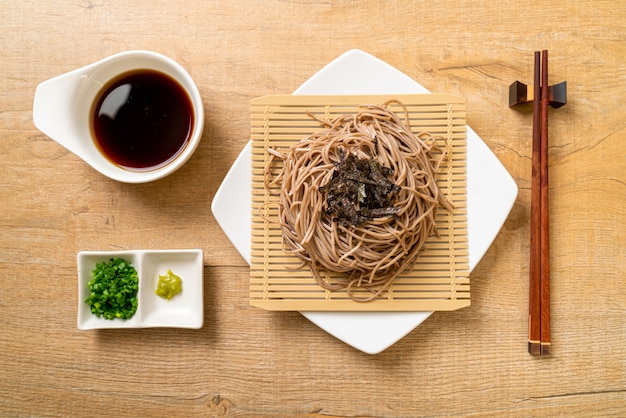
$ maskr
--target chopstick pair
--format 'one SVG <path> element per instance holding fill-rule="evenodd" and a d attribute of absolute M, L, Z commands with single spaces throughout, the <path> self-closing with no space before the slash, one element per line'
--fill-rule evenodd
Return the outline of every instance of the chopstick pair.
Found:
<path fill-rule="evenodd" d="M 549 255 L 548 164 L 547 160 L 548 148 L 547 144 L 548 134 L 547 94 L 548 86 L 548 55 L 546 49 L 540 53 L 535 51 L 534 78 L 534 85 L 540 88 L 535 88 L 533 102 L 532 176 L 531 197 L 530 268 L 529 297 L 529 327 L 528 350 L 533 355 L 550 354 L 550 298 Z"/>
<path fill-rule="evenodd" d="M 551 353 L 550 330 L 550 274 L 549 259 L 548 160 L 548 105 L 557 108 L 566 104 L 566 81 L 553 86 L 548 86 L 548 50 L 535 51 L 534 61 L 533 112 L 532 167 L 530 222 L 529 314 L 528 352 L 533 355 L 547 355 Z M 509 106 L 511 107 L 530 100 L 528 87 L 517 81 L 510 86 Z"/>

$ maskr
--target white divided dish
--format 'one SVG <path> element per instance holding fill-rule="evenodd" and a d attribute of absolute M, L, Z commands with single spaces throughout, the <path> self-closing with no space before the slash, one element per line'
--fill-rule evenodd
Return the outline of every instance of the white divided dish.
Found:
<path fill-rule="evenodd" d="M 497 235 L 511 210 L 518 193 L 517 185 L 505 168 L 478 135 L 468 125 L 467 130 L 467 204 L 469 263 L 470 272 L 477 265 Z M 430 93 L 425 88 L 409 77 L 383 61 L 360 50 L 350 50 L 330 63 L 314 75 L 292 94 L 304 95 L 371 94 L 421 94 Z M 336 338 L 357 349 L 369 354 L 380 353 L 401 339 L 428 318 L 433 312 L 300 312 L 309 320 Z M 219 225 L 245 260 L 250 264 L 251 252 L 251 146 L 249 142 L 234 163 L 217 192 L 212 203 L 212 211 Z"/>
<path fill-rule="evenodd" d="M 197 329 L 203 327 L 203 252 L 199 248 L 189 250 L 147 250 L 125 251 L 87 251 L 79 252 L 77 257 L 78 271 L 78 307 L 77 326 L 79 330 L 113 328 L 141 328 L 156 327 L 189 328 Z M 137 271 L 139 280 L 138 303 L 137 311 L 132 318 L 125 320 L 120 319 L 108 320 L 91 313 L 89 305 L 85 301 L 90 293 L 88 284 L 92 277 L 91 274 L 97 263 L 107 261 L 114 257 L 119 257 L 130 263 Z M 155 294 L 159 277 L 166 274 L 169 269 L 182 279 L 182 291 L 168 301 Z"/>

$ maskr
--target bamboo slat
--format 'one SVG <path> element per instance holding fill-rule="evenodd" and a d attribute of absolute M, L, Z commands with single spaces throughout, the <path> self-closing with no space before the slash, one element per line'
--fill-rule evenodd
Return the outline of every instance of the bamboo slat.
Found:
<path fill-rule="evenodd" d="M 439 94 L 424 95 L 309 96 L 275 95 L 257 98 L 251 102 L 252 170 L 252 215 L 250 289 L 250 305 L 269 310 L 332 311 L 448 311 L 470 306 L 470 286 L 468 262 L 466 187 L 466 141 L 465 100 L 461 97 Z M 268 148 L 285 149 L 295 144 L 304 137 L 320 129 L 320 125 L 311 115 L 324 120 L 330 120 L 343 115 L 358 112 L 360 105 L 384 103 L 389 100 L 398 100 L 405 106 L 407 113 L 398 105 L 389 105 L 402 119 L 408 118 L 410 127 L 414 133 L 427 132 L 437 137 L 437 146 L 448 151 L 449 155 L 440 166 L 437 176 L 438 185 L 455 207 L 452 213 L 440 207 L 436 219 L 438 235 L 427 239 L 426 249 L 417 259 L 413 267 L 397 277 L 392 286 L 377 299 L 363 303 L 353 301 L 345 291 L 328 291 L 318 285 L 310 272 L 297 257 L 283 250 L 281 230 L 277 222 L 278 206 L 278 188 L 267 190 L 264 180 L 264 171 L 269 159 Z M 367 296 L 368 290 L 358 290 L 355 296 Z M 336 277 L 338 273 L 326 272 L 328 278 Z"/>

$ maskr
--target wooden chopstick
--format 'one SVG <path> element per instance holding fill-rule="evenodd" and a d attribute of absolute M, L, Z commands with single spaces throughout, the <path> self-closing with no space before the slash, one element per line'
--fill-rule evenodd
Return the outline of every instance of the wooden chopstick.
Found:
<path fill-rule="evenodd" d="M 540 298 L 541 314 L 541 355 L 550 354 L 550 280 L 549 257 L 549 221 L 548 198 L 549 191 L 548 182 L 548 113 L 549 95 L 548 72 L 548 51 L 543 49 L 542 54 L 541 108 L 541 206 L 540 210 L 541 222 L 541 294 Z"/>
<path fill-rule="evenodd" d="M 541 57 L 540 52 L 536 50 L 534 58 L 534 81 L 532 145 L 532 167 L 530 221 L 530 255 L 529 278 L 529 328 L 528 349 L 530 354 L 541 355 L 541 301 L 540 297 L 541 285 L 541 219 L 540 215 L 541 193 Z"/>
<path fill-rule="evenodd" d="M 533 123 L 531 199 L 530 225 L 530 238 L 529 323 L 528 349 L 530 354 L 537 355 L 550 354 L 550 298 L 549 253 L 548 168 L 548 112 L 549 96 L 548 73 L 548 51 L 535 51 L 534 74 Z"/>

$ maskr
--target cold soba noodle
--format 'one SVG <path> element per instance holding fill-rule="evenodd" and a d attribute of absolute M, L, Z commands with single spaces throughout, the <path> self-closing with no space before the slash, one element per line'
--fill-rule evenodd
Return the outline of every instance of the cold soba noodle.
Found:
<path fill-rule="evenodd" d="M 365 301 L 372 300 L 389 288 L 396 276 L 411 266 L 423 250 L 426 239 L 436 233 L 435 226 L 436 211 L 439 203 L 451 211 L 452 205 L 437 187 L 435 174 L 444 153 L 434 158 L 435 140 L 430 134 L 414 134 L 389 108 L 391 101 L 379 106 L 375 105 L 360 106 L 358 114 L 342 116 L 329 122 L 317 119 L 323 125 L 322 129 L 303 139 L 283 153 L 279 150 L 269 149 L 271 157 L 266 169 L 266 187 L 280 184 L 279 215 L 284 249 L 300 258 L 310 269 L 319 285 L 328 290 L 346 290 L 354 300 Z M 283 164 L 275 173 L 271 170 L 276 158 L 282 159 Z M 370 291 L 365 297 L 357 296 L 355 290 L 364 288 Z M 325 271 L 340 273 L 327 280 Z M 401 103 L 395 101 L 405 110 L 408 125 L 408 113 Z"/>

